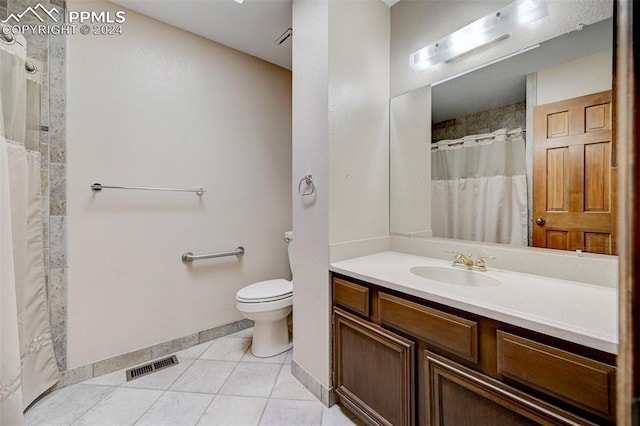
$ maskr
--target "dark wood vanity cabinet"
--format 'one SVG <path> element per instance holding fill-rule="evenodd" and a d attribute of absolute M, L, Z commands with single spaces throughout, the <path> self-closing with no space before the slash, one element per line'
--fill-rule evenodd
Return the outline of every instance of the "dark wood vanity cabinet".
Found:
<path fill-rule="evenodd" d="M 340 400 L 369 424 L 392 425 L 429 425 L 448 426 L 471 425 L 554 425 L 613 424 L 615 417 L 615 356 L 407 295 L 334 274 L 332 281 L 333 297 L 333 370 L 334 388 Z"/>
<path fill-rule="evenodd" d="M 414 361 L 415 345 L 411 341 L 336 308 L 334 314 L 335 388 L 341 399 L 362 417 L 371 423 L 387 425 L 414 425 Z"/>
<path fill-rule="evenodd" d="M 542 401 L 492 378 L 432 353 L 426 351 L 422 354 L 425 367 L 424 377 L 426 390 L 423 402 L 426 406 L 427 424 L 447 426 L 476 425 L 496 425 L 505 426 L 528 425 L 561 425 L 594 424 Z"/>

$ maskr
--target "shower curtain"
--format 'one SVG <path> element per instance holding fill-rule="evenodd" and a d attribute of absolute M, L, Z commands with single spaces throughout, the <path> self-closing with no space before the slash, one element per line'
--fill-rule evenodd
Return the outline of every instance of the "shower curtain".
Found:
<path fill-rule="evenodd" d="M 24 37 L 5 35 L 0 35 L 0 425 L 23 425 L 23 410 L 39 395 L 58 381 L 60 377 L 53 350 L 44 278 L 43 218 L 42 209 L 39 144 L 40 124 L 40 90 L 39 73 L 33 62 L 26 59 Z"/>
<path fill-rule="evenodd" d="M 522 245 L 527 246 L 527 194 L 525 156 L 525 143 L 521 129 L 515 129 L 508 132 L 504 128 L 490 134 L 470 135 L 458 140 L 443 140 L 432 146 L 431 159 L 432 182 L 431 186 L 432 204 L 432 227 L 434 236 L 476 241 Z"/>

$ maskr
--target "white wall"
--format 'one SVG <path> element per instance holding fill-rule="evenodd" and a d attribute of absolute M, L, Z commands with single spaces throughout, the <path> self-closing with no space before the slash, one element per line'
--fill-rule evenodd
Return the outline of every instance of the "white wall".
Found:
<path fill-rule="evenodd" d="M 431 87 L 428 86 L 391 99 L 390 134 L 390 232 L 395 233 L 420 235 L 428 237 L 432 236 L 430 201 L 431 197 Z"/>
<path fill-rule="evenodd" d="M 127 10 L 123 36 L 74 36 L 68 38 L 68 200 L 69 300 L 68 359 L 70 368 L 89 363 L 242 319 L 235 307 L 235 294 L 240 287 L 259 280 L 290 276 L 282 233 L 291 228 L 291 72 Z M 88 188 L 92 182 L 115 185 L 134 185 L 184 188 L 203 186 L 208 192 L 199 198 L 196 194 L 111 190 L 94 193 Z M 231 249 L 242 244 L 247 251 L 243 259 L 227 258 L 184 265 L 179 258 L 185 250 L 198 253 Z M 112 3 L 68 1 L 72 10 L 118 10 Z"/>
<path fill-rule="evenodd" d="M 612 16 L 613 2 L 596 0 L 587 2 L 583 0 L 546 0 L 550 11 L 548 16 L 526 27 L 513 32 L 510 37 L 467 56 L 448 63 L 442 63 L 421 72 L 416 72 L 409 66 L 409 55 L 417 50 L 430 44 L 483 16 L 501 8 L 513 0 L 475 0 L 453 1 L 427 0 L 402 0 L 391 7 L 391 97 L 396 96 L 405 92 L 460 73 L 535 44 L 574 30 L 579 23 L 588 25 Z"/>
<path fill-rule="evenodd" d="M 613 55 L 611 50 L 608 50 L 537 72 L 537 104 L 540 105 L 591 94 L 612 89 L 612 61 Z"/>
<path fill-rule="evenodd" d="M 328 152 L 328 2 L 324 0 L 293 0 L 293 26 L 295 33 L 293 41 L 293 203 L 294 263 L 295 271 L 293 296 L 294 342 L 293 359 L 312 376 L 326 388 L 330 388 L 330 290 L 328 282 L 329 197 Z M 315 192 L 313 196 L 302 197 L 297 194 L 297 183 L 308 171 L 313 174 Z"/>
<path fill-rule="evenodd" d="M 293 0 L 293 25 L 295 34 L 293 44 L 293 144 L 295 281 L 294 286 L 294 361 L 327 389 L 331 386 L 330 320 L 331 316 L 329 274 L 329 243 L 376 237 L 387 238 L 389 214 L 388 160 L 389 8 L 379 0 L 353 1 L 345 0 L 317 1 Z M 316 192 L 313 197 L 301 197 L 296 194 L 298 181 L 307 171 L 313 174 Z"/>
<path fill-rule="evenodd" d="M 387 236 L 389 231 L 389 44 L 390 40 L 389 7 L 379 0 L 353 1 L 338 0 L 329 2 L 329 152 L 330 178 L 329 242 L 333 243 Z"/>

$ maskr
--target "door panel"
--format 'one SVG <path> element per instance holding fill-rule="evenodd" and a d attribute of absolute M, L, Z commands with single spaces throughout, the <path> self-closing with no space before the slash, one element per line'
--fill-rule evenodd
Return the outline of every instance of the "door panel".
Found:
<path fill-rule="evenodd" d="M 590 132 L 600 130 L 611 129 L 611 121 L 610 104 L 600 104 L 602 105 L 597 105 L 586 108 L 586 132 Z"/>
<path fill-rule="evenodd" d="M 567 250 L 581 250 L 593 253 L 615 254 L 614 237 L 615 201 L 615 171 L 611 166 L 612 143 L 611 124 L 611 92 L 608 91 L 536 107 L 534 111 L 534 127 L 533 238 L 533 246 Z"/>
<path fill-rule="evenodd" d="M 610 174 L 608 168 L 611 163 L 610 158 L 610 143 L 598 143 L 594 144 L 585 145 L 585 185 L 584 189 L 585 199 L 585 211 L 592 211 L 605 212 L 610 210 Z"/>
<path fill-rule="evenodd" d="M 547 232 L 546 236 L 547 240 L 547 248 L 557 249 L 562 250 L 567 250 L 569 246 L 568 241 L 568 232 L 564 231 L 558 231 L 552 230 Z"/>
<path fill-rule="evenodd" d="M 549 138 L 560 137 L 569 135 L 569 128 L 568 111 L 563 111 L 548 115 L 548 124 L 547 126 L 548 130 L 547 137 Z"/>
<path fill-rule="evenodd" d="M 569 181 L 566 172 L 568 168 L 568 148 L 565 147 L 561 148 L 555 148 L 547 150 L 547 210 L 552 211 L 560 211 L 565 212 L 569 210 Z"/>
<path fill-rule="evenodd" d="M 611 239 L 609 234 L 593 233 L 585 233 L 584 237 L 586 250 L 587 252 L 598 253 L 605 253 L 610 252 L 610 241 Z"/>

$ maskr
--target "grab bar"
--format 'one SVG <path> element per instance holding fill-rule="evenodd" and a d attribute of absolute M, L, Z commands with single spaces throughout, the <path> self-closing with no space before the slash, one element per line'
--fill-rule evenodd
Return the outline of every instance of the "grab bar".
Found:
<path fill-rule="evenodd" d="M 186 192 L 194 192 L 200 196 L 204 194 L 206 190 L 202 188 L 192 189 L 168 188 L 148 187 L 126 186 L 113 186 L 103 185 L 99 183 L 95 183 L 90 186 L 90 188 L 95 191 L 99 191 L 103 189 L 119 189 L 138 190 L 161 191 Z"/>
<path fill-rule="evenodd" d="M 243 255 L 245 251 L 243 247 L 241 245 L 233 250 L 213 253 L 195 255 L 191 252 L 187 252 L 182 255 L 182 262 L 191 262 L 197 260 L 201 260 L 215 258 L 231 256 L 238 256 L 238 257 Z"/>

